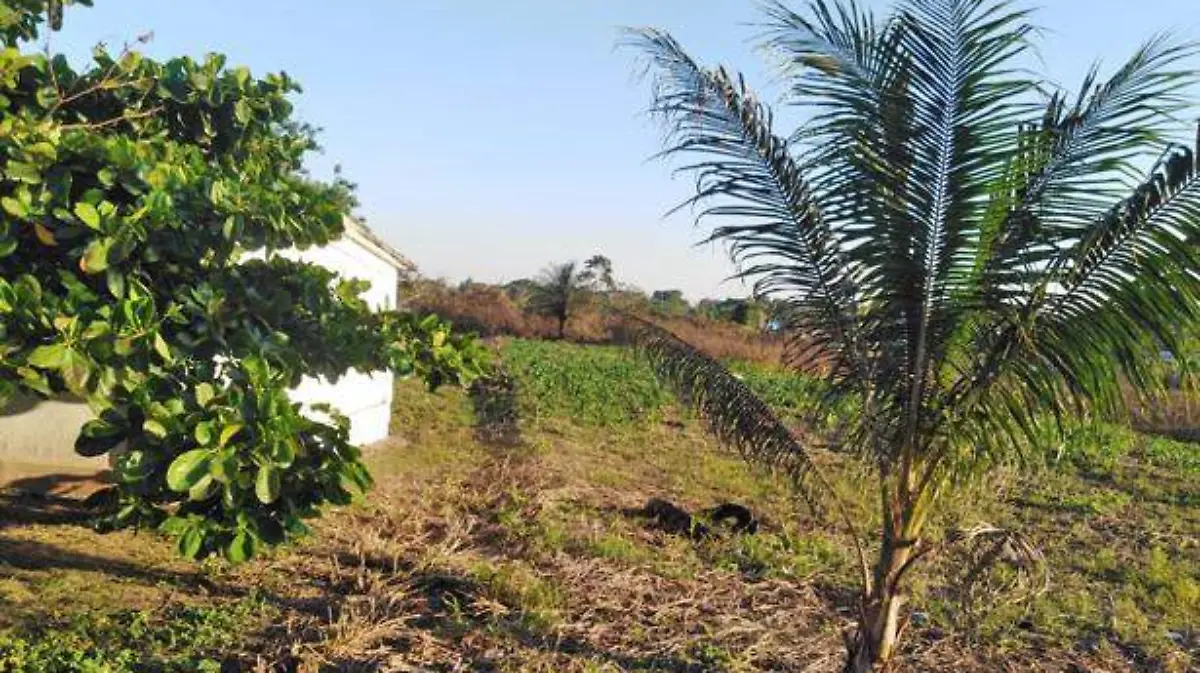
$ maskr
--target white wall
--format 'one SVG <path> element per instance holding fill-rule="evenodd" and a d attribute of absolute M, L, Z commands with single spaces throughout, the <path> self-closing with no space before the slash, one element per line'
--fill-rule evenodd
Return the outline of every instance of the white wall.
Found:
<path fill-rule="evenodd" d="M 357 444 L 368 444 L 388 437 L 394 378 L 390 371 L 365 374 L 351 370 L 334 384 L 322 379 L 306 377 L 293 393 L 293 400 L 306 404 L 321 402 L 330 403 L 351 419 L 351 442 Z M 346 277 L 370 281 L 372 286 L 363 297 L 374 309 L 390 309 L 396 306 L 396 293 L 399 277 L 396 268 L 354 240 L 342 239 L 324 247 L 284 253 L 289 257 L 322 265 Z"/>
<path fill-rule="evenodd" d="M 0 483 L 30 476 L 97 472 L 107 467 L 107 458 L 84 458 L 74 452 L 74 442 L 81 427 L 92 415 L 86 404 L 76 401 L 58 399 L 14 405 L 7 410 L 0 410 Z M 350 372 L 335 384 L 307 377 L 293 393 L 293 400 L 306 404 L 326 401 L 351 418 L 351 441 L 356 444 L 367 444 L 387 438 L 392 399 L 393 376 L 389 373 L 366 374 Z M 289 257 L 320 264 L 345 276 L 369 281 L 373 285 L 364 297 L 374 309 L 395 308 L 398 272 L 394 265 L 373 252 L 369 245 L 348 237 L 324 247 L 283 253 Z M 261 258 L 261 253 L 248 256 Z"/>

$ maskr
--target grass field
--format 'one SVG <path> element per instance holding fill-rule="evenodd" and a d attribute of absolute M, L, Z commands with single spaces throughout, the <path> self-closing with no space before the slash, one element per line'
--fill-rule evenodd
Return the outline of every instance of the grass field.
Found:
<path fill-rule="evenodd" d="M 838 671 L 842 636 L 853 616 L 853 563 L 848 541 L 815 517 L 780 480 L 749 468 L 709 441 L 696 421 L 676 410 L 643 367 L 613 348 L 514 341 L 504 346 L 504 358 L 517 380 L 524 438 L 519 446 L 488 446 L 477 441 L 469 400 L 461 390 L 425 395 L 416 384 L 397 388 L 394 437 L 370 451 L 378 486 L 366 501 L 321 519 L 312 537 L 239 568 L 177 561 L 166 543 L 149 534 L 92 534 L 73 505 L 50 498 L 5 497 L 0 537 L 0 671 L 218 670 L 473 671 Z M 1014 577 L 1005 568 L 965 583 L 966 554 L 944 556 L 916 579 L 902 671 L 1188 671 L 1200 668 L 1200 448 L 1108 425 L 1080 427 L 1026 471 L 1006 469 L 947 502 L 937 516 L 939 528 L 984 522 L 1022 530 L 1045 555 L 1049 581 L 1031 601 L 1001 589 Z M 692 511 L 728 500 L 748 505 L 765 521 L 759 533 L 697 541 L 656 529 L 632 512 L 652 497 L 667 498 Z M 774 373 L 744 369 L 744 379 L 793 418 L 811 387 Z M 866 521 L 875 516 L 863 473 L 833 456 L 822 456 L 839 489 Z"/>

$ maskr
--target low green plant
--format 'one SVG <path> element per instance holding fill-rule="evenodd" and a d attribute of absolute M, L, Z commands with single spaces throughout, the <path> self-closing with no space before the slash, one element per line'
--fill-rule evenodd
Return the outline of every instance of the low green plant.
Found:
<path fill-rule="evenodd" d="M 228 604 L 209 606 L 177 606 L 160 613 L 143 610 L 122 610 L 111 613 L 93 612 L 79 613 L 36 626 L 12 629 L 0 634 L 0 671 L 51 673 L 106 673 L 110 671 L 180 671 L 212 673 L 222 670 L 222 662 L 245 641 L 245 634 L 271 612 L 261 601 L 250 598 Z"/>
<path fill-rule="evenodd" d="M 831 430 L 841 421 L 854 412 L 852 399 L 844 398 L 833 404 L 827 404 L 823 398 L 830 394 L 828 383 L 817 378 L 793 371 L 763 367 L 749 363 L 733 363 L 728 367 L 745 385 L 783 419 L 794 422 L 801 421 L 820 430 Z"/>
<path fill-rule="evenodd" d="M 716 542 L 713 548 L 715 567 L 739 572 L 751 579 L 779 578 L 806 579 L 823 572 L 835 572 L 844 566 L 844 556 L 828 539 L 816 536 L 795 537 L 768 533 L 760 533 L 753 535 L 739 535 Z"/>
<path fill-rule="evenodd" d="M 496 600 L 517 611 L 522 622 L 535 630 L 544 631 L 553 627 L 559 620 L 559 614 L 567 601 L 561 589 L 552 582 L 539 576 L 528 565 L 519 562 L 499 563 L 481 562 L 470 569 L 470 576 L 487 588 L 487 592 Z"/>
<path fill-rule="evenodd" d="M 1152 465 L 1178 471 L 1189 474 L 1200 474 L 1200 444 L 1189 442 L 1183 442 L 1163 437 L 1150 436 L 1145 438 L 1141 448 L 1143 458 Z"/>
<path fill-rule="evenodd" d="M 565 417 L 585 425 L 616 425 L 657 417 L 672 398 L 657 382 L 648 364 L 633 357 L 623 348 L 608 346 L 583 346 L 559 342 L 512 340 L 503 347 L 502 356 L 507 368 L 517 380 L 523 415 L 530 418 Z"/>

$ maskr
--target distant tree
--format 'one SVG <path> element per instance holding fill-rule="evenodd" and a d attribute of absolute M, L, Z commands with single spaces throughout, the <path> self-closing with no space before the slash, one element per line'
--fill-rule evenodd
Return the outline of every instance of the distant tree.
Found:
<path fill-rule="evenodd" d="M 1037 31 L 1027 12 L 1007 2 L 982 0 L 901 0 L 887 16 L 875 16 L 856 1 L 809 0 L 803 15 L 770 1 L 768 44 L 807 120 L 799 129 L 775 129 L 775 117 L 735 72 L 698 65 L 669 34 L 649 29 L 633 33 L 657 76 L 653 109 L 665 122 L 669 154 L 680 155 L 697 175 L 693 204 L 718 221 L 708 240 L 723 242 L 758 292 L 782 300 L 798 369 L 820 358 L 830 365 L 822 375 L 832 391 L 815 411 L 843 395 L 858 406 L 828 444 L 862 460 L 874 477 L 863 481 L 878 509 L 865 521 L 851 516 L 809 452 L 808 436 L 795 436 L 751 391 L 719 363 L 661 329 L 646 328 L 642 343 L 664 377 L 700 408 L 714 430 L 750 458 L 792 472 L 798 486 L 829 497 L 855 542 L 861 573 L 857 634 L 849 640 L 848 673 L 887 670 L 897 649 L 912 570 L 947 547 L 985 534 L 1008 555 L 1025 550 L 1014 572 L 1036 557 L 1015 533 L 982 526 L 970 532 L 931 531 L 938 506 L 956 487 L 1005 462 L 1017 462 L 1041 441 L 1044 421 L 1086 413 L 1124 413 L 1129 391 L 1150 392 L 1163 384 L 1155 345 L 1177 353 L 1200 321 L 1200 174 L 1197 147 L 1173 144 L 1179 118 L 1194 115 L 1197 46 L 1158 37 L 1145 43 L 1106 82 L 1091 70 L 1078 92 L 1065 92 L 1026 69 Z"/>
<path fill-rule="evenodd" d="M 570 316 L 575 308 L 583 301 L 588 292 L 586 281 L 577 262 L 573 261 L 554 265 L 545 269 L 532 287 L 527 306 L 529 310 L 539 314 L 549 316 L 557 320 L 557 334 L 560 339 L 565 338 L 565 329 Z"/>
<path fill-rule="evenodd" d="M 767 311 L 761 303 L 751 298 L 737 300 L 734 304 L 730 316 L 732 321 L 744 326 L 756 328 L 761 328 L 767 318 Z"/>
<path fill-rule="evenodd" d="M 535 292 L 538 284 L 536 280 L 528 278 L 521 278 L 504 284 L 502 287 L 511 299 L 519 305 L 523 305 Z"/>
<path fill-rule="evenodd" d="M 581 276 L 584 281 L 593 286 L 596 290 L 608 293 L 615 292 L 616 288 L 611 260 L 605 256 L 597 254 L 586 261 Z"/>
<path fill-rule="evenodd" d="M 652 293 L 650 299 L 652 310 L 665 315 L 674 316 L 680 316 L 685 315 L 690 311 L 691 307 L 684 297 L 681 290 L 673 289 L 671 290 L 659 290 Z"/>

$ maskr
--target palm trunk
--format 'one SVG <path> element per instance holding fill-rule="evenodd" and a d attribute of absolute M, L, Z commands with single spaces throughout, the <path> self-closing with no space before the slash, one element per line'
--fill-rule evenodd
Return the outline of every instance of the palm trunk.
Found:
<path fill-rule="evenodd" d="M 899 545 L 894 541 L 886 541 L 881 550 L 874 585 L 864 598 L 861 620 L 857 634 L 852 644 L 846 669 L 847 673 L 870 673 L 883 670 L 895 652 L 899 634 L 900 614 L 904 599 L 900 584 L 902 571 L 911 554 L 911 546 Z"/>
<path fill-rule="evenodd" d="M 873 580 L 864 592 L 858 632 L 852 641 L 845 671 L 849 673 L 873 673 L 886 670 L 896 650 L 900 633 L 900 614 L 905 601 L 904 580 L 915 554 L 929 502 L 929 494 L 920 487 L 914 487 L 911 476 L 913 467 L 907 465 L 899 488 L 907 494 L 902 497 L 896 496 L 894 490 L 885 488 L 881 498 L 884 518 L 884 537 L 875 568 Z"/>

